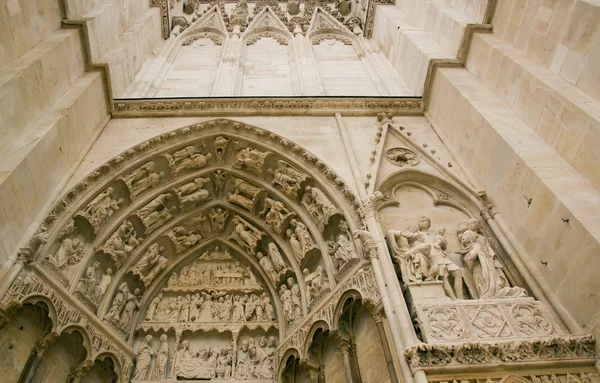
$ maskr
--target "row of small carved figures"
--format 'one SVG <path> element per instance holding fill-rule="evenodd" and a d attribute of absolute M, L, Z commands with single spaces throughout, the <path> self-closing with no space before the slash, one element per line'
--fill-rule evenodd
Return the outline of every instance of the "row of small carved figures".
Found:
<path fill-rule="evenodd" d="M 164 297 L 161 291 L 151 302 L 146 313 L 145 320 L 149 322 L 155 321 L 160 322 L 166 321 L 177 322 L 209 322 L 213 321 L 230 322 L 244 322 L 248 321 L 271 322 L 276 319 L 272 302 L 265 291 L 261 295 L 251 294 L 229 294 L 222 292 L 202 292 L 191 295 L 172 297 Z"/>
<path fill-rule="evenodd" d="M 132 379 L 149 380 L 161 380 L 169 378 L 202 379 L 229 379 L 233 378 L 238 380 L 261 379 L 273 379 L 274 371 L 277 339 L 273 336 L 267 337 L 263 336 L 256 340 L 252 338 L 242 341 L 235 354 L 233 353 L 234 345 L 221 346 L 217 345 L 207 346 L 203 344 L 198 344 L 192 352 L 189 340 L 182 340 L 180 348 L 177 343 L 169 353 L 168 336 L 164 334 L 160 336 L 158 347 L 153 345 L 153 335 L 146 335 L 137 352 L 136 359 L 136 368 Z"/>

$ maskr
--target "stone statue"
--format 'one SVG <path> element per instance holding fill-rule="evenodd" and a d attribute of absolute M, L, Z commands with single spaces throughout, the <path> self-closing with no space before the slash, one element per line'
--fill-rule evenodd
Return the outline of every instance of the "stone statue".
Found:
<path fill-rule="evenodd" d="M 141 307 L 141 301 L 142 297 L 140 289 L 136 288 L 133 293 L 127 293 L 125 297 L 125 304 L 119 323 L 120 328 L 124 331 L 127 331 L 131 324 L 134 315 Z"/>
<path fill-rule="evenodd" d="M 162 292 L 159 292 L 159 293 L 151 302 L 149 306 L 147 311 L 145 320 L 148 321 L 154 321 L 157 316 L 158 316 L 160 304 L 161 304 L 162 296 L 163 296 Z"/>
<path fill-rule="evenodd" d="M 145 380 L 148 376 L 154 355 L 154 351 L 151 346 L 153 339 L 152 335 L 146 335 L 143 342 L 138 350 L 136 358 L 136 369 L 133 378 L 136 379 Z"/>
<path fill-rule="evenodd" d="M 285 206 L 282 202 L 267 197 L 265 200 L 264 208 L 259 214 L 260 216 L 264 216 L 266 223 L 272 227 L 277 234 L 282 234 L 285 225 L 287 220 L 295 214 L 290 212 Z"/>
<path fill-rule="evenodd" d="M 285 284 L 282 284 L 280 288 L 279 294 L 282 305 L 284 315 L 288 324 L 292 323 L 295 319 L 295 312 L 294 305 L 292 301 L 292 296 L 290 291 Z"/>
<path fill-rule="evenodd" d="M 229 173 L 220 169 L 218 169 L 212 172 L 213 176 L 215 191 L 214 189 L 216 196 L 220 196 L 226 181 L 229 176 Z"/>
<path fill-rule="evenodd" d="M 251 184 L 241 179 L 237 178 L 233 184 L 233 190 L 229 193 L 228 200 L 236 204 L 241 206 L 250 212 L 254 212 L 254 208 L 259 198 L 263 193 L 262 189 Z"/>
<path fill-rule="evenodd" d="M 164 193 L 158 196 L 145 206 L 139 209 L 136 214 L 142 221 L 148 232 L 150 232 L 156 229 L 171 219 L 177 208 L 175 207 L 168 208 L 166 204 L 172 197 L 170 193 Z"/>
<path fill-rule="evenodd" d="M 165 175 L 164 171 L 159 173 L 154 172 L 156 165 L 154 162 L 148 162 L 128 175 L 120 178 L 128 187 L 131 193 L 131 198 L 134 199 L 144 192 L 158 185 Z"/>
<path fill-rule="evenodd" d="M 272 153 L 268 151 L 264 152 L 248 147 L 239 151 L 234 162 L 233 167 L 239 169 L 247 169 L 253 172 L 258 175 L 262 175 L 262 169 L 265 159 Z M 240 144 L 236 142 L 236 147 Z"/>
<path fill-rule="evenodd" d="M 86 217 L 93 228 L 96 233 L 102 225 L 118 210 L 125 200 L 122 198 L 115 199 L 113 187 L 109 187 L 93 199 L 83 210 L 79 212 L 79 215 Z"/>
<path fill-rule="evenodd" d="M 481 229 L 477 220 L 467 222 L 467 230 L 462 231 L 461 226 L 459 223 L 460 240 L 462 247 L 461 251 L 463 262 L 470 271 L 474 287 L 470 289 L 475 299 L 503 298 L 504 297 L 523 297 L 528 295 L 523 288 L 517 286 L 511 287 L 493 250 L 489 243 L 488 239 L 481 234 Z"/>
<path fill-rule="evenodd" d="M 211 221 L 214 232 L 221 232 L 224 230 L 226 221 L 229 215 L 229 212 L 220 208 L 215 209 L 211 209 L 209 213 L 209 217 Z"/>
<path fill-rule="evenodd" d="M 408 283 L 422 282 L 424 280 L 433 280 L 429 275 L 429 257 L 431 250 L 431 244 L 427 242 L 424 235 L 420 232 L 416 226 L 411 226 L 407 231 L 399 231 L 389 230 L 387 235 L 393 248 L 394 256 L 399 263 L 403 274 L 403 279 Z"/>
<path fill-rule="evenodd" d="M 257 252 L 256 256 L 262 269 L 267 275 L 273 284 L 277 283 L 279 279 L 279 273 L 275 268 L 270 258 L 266 256 L 261 252 Z"/>
<path fill-rule="evenodd" d="M 132 273 L 140 276 L 140 280 L 142 280 L 146 286 L 150 284 L 155 277 L 165 268 L 168 262 L 168 259 L 160 254 L 164 249 L 164 247 L 155 242 L 151 245 L 138 262 L 131 270 Z"/>
<path fill-rule="evenodd" d="M 269 242 L 268 247 L 267 245 L 268 250 L 268 254 L 271 261 L 275 269 L 278 273 L 285 272 L 288 268 L 288 267 L 280 253 L 278 248 L 273 242 Z"/>
<path fill-rule="evenodd" d="M 301 298 L 300 291 L 300 287 L 292 277 L 287 278 L 287 284 L 291 293 L 291 297 L 292 303 L 294 307 L 294 317 L 297 319 L 302 317 Z"/>
<path fill-rule="evenodd" d="M 213 139 L 216 158 L 221 164 L 223 162 L 226 152 L 227 147 L 229 140 L 229 139 L 222 136 L 219 136 Z"/>
<path fill-rule="evenodd" d="M 307 288 L 308 302 L 311 303 L 316 300 L 325 293 L 329 290 L 329 285 L 326 274 L 322 266 L 317 266 L 316 271 L 311 273 L 306 267 L 303 271 L 305 281 Z"/>
<path fill-rule="evenodd" d="M 91 266 L 87 267 L 84 276 L 80 278 L 75 290 L 79 292 L 83 295 L 89 298 L 94 298 L 95 289 L 97 284 L 97 280 L 96 271 L 100 267 L 100 263 L 96 260 Z"/>
<path fill-rule="evenodd" d="M 230 379 L 232 376 L 232 358 L 229 354 L 229 348 L 225 347 L 220 349 L 220 354 L 217 359 L 216 378 L 219 379 Z"/>
<path fill-rule="evenodd" d="M 169 166 L 172 170 L 172 174 L 175 175 L 185 170 L 201 169 L 205 166 L 210 158 L 212 158 L 212 154 L 209 153 L 205 155 L 200 152 L 200 150 L 193 146 L 188 146 L 180 150 L 165 155 L 169 163 Z"/>
<path fill-rule="evenodd" d="M 141 238 L 138 238 L 136 231 L 131 221 L 126 219 L 119 227 L 107 240 L 100 250 L 107 254 L 112 258 L 116 265 L 117 269 L 119 269 L 130 255 L 133 250 L 139 245 Z"/>
<path fill-rule="evenodd" d="M 304 259 L 307 253 L 308 252 L 316 247 L 311 235 L 309 232 L 307 227 L 303 223 L 296 219 L 292 219 L 290 223 L 293 228 L 293 234 L 295 234 L 295 240 L 297 240 L 297 244 L 292 244 L 292 249 L 294 246 L 298 246 L 297 250 L 301 255 L 300 260 Z M 296 253 L 295 249 L 293 253 Z M 292 238 L 290 234 L 290 239 Z"/>
<path fill-rule="evenodd" d="M 63 240 L 59 249 L 54 255 L 48 255 L 46 259 L 58 269 L 62 272 L 66 271 L 67 266 L 77 264 L 83 257 L 85 249 L 83 241 L 77 237 L 71 238 L 68 237 Z"/>
<path fill-rule="evenodd" d="M 160 344 L 158 349 L 156 352 L 156 359 L 154 371 L 152 378 L 154 380 L 162 380 L 167 378 L 166 373 L 166 368 L 168 360 L 168 345 L 167 341 L 168 339 L 166 334 L 162 334 L 159 339 L 160 339 Z"/>
<path fill-rule="evenodd" d="M 322 232 L 325 228 L 325 226 L 328 222 L 330 217 L 337 213 L 338 211 L 334 205 L 324 193 L 317 187 L 306 186 L 305 191 L 302 198 L 301 203 L 313 217 L 317 223 L 317 227 Z"/>
<path fill-rule="evenodd" d="M 213 379 L 216 375 L 216 357 L 212 356 L 210 350 L 201 345 L 197 348 L 196 352 L 191 352 L 189 342 L 186 340 L 182 342 L 182 348 L 177 352 L 174 369 L 176 377 L 187 379 Z"/>
<path fill-rule="evenodd" d="M 287 162 L 280 160 L 276 169 L 270 169 L 269 173 L 273 174 L 272 184 L 277 188 L 293 199 L 297 199 L 303 183 L 309 177 L 291 167 Z"/>
<path fill-rule="evenodd" d="M 245 340 L 242 342 L 238 351 L 236 361 L 237 361 L 236 372 L 236 378 L 239 380 L 245 380 L 251 378 L 249 371 L 250 364 L 249 361 L 248 342 Z"/>
<path fill-rule="evenodd" d="M 235 216 L 232 221 L 234 226 L 232 233 L 227 238 L 234 241 L 245 251 L 249 253 L 253 254 L 256 247 L 258 243 L 262 237 L 263 233 L 252 225 L 240 217 L 239 216 Z"/>
<path fill-rule="evenodd" d="M 203 178 L 199 177 L 194 179 L 194 180 L 174 189 L 175 192 L 178 196 L 182 206 L 191 206 L 197 203 L 204 201 L 210 197 L 210 192 L 202 188 L 211 182 L 209 178 Z"/>
<path fill-rule="evenodd" d="M 332 238 L 327 242 L 329 254 L 333 257 L 334 265 L 336 271 L 340 271 L 346 264 L 353 260 L 358 260 L 359 258 L 354 244 L 343 231 L 342 233 L 338 234 L 337 239 Z"/>
<path fill-rule="evenodd" d="M 94 294 L 94 300 L 97 305 L 103 297 L 107 290 L 112 280 L 112 276 L 113 272 L 111 268 L 107 268 L 95 287 Z"/>
<path fill-rule="evenodd" d="M 203 237 L 192 230 L 189 230 L 182 226 L 177 226 L 170 231 L 167 235 L 171 240 L 175 246 L 177 254 L 181 254 L 197 244 Z"/>
<path fill-rule="evenodd" d="M 129 294 L 129 290 L 127 282 L 123 282 L 119 287 L 117 293 L 114 298 L 111 306 L 105 318 L 109 322 L 114 324 L 118 324 L 120 320 L 122 312 L 125 306 L 126 298 Z"/>

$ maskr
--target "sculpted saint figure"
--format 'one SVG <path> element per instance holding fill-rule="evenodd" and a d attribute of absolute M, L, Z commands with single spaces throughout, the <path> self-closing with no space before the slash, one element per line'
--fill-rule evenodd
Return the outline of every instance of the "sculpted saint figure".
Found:
<path fill-rule="evenodd" d="M 307 176 L 291 167 L 287 162 L 280 160 L 276 169 L 270 169 L 269 173 L 273 174 L 272 186 L 273 185 L 290 197 L 296 199 L 301 189 L 301 185 L 307 178 Z"/>
<path fill-rule="evenodd" d="M 349 240 L 348 236 L 344 233 L 340 233 L 337 237 L 337 240 L 332 239 L 327 242 L 329 254 L 333 256 L 336 271 L 338 271 L 346 264 L 350 261 L 354 259 L 359 259 L 356 249 L 353 242 Z"/>
<path fill-rule="evenodd" d="M 292 301 L 292 296 L 290 291 L 285 284 L 282 284 L 279 293 L 284 315 L 288 324 L 293 322 L 295 319 L 295 312 L 294 305 Z"/>
<path fill-rule="evenodd" d="M 229 354 L 229 348 L 223 347 L 221 350 L 220 354 L 217 359 L 217 367 L 216 372 L 217 378 L 230 379 L 232 374 L 232 358 Z"/>
<path fill-rule="evenodd" d="M 152 231 L 159 227 L 166 222 L 171 219 L 177 207 L 167 208 L 166 203 L 173 197 L 167 193 L 163 193 L 157 197 L 145 206 L 139 209 L 136 213 L 141 220 L 148 231 Z"/>
<path fill-rule="evenodd" d="M 110 236 L 101 249 L 103 252 L 111 256 L 117 267 L 119 269 L 131 253 L 140 243 L 140 238 L 138 238 L 135 228 L 130 220 L 125 220 L 114 233 Z"/>
<path fill-rule="evenodd" d="M 262 174 L 262 168 L 265 160 L 272 152 L 262 152 L 252 148 L 248 147 L 239 151 L 234 162 L 233 167 L 239 169 L 247 169 L 252 171 L 258 175 Z"/>
<path fill-rule="evenodd" d="M 295 219 L 292 219 L 291 224 L 294 228 L 294 232 L 298 240 L 303 256 L 310 250 L 317 248 L 309 232 L 307 227 L 301 222 Z"/>
<path fill-rule="evenodd" d="M 137 196 L 159 184 L 162 177 L 166 174 L 163 172 L 158 173 L 154 172 L 156 166 L 154 162 L 148 162 L 128 175 L 121 177 L 131 192 L 132 199 L 136 198 Z"/>
<path fill-rule="evenodd" d="M 67 237 L 63 240 L 61 245 L 55 255 L 48 255 L 47 260 L 51 263 L 57 268 L 61 271 L 65 271 L 67 266 L 76 264 L 82 259 L 85 250 L 83 241 L 76 237 L 72 238 Z"/>
<path fill-rule="evenodd" d="M 276 233 L 281 234 L 286 220 L 293 215 L 285 206 L 282 202 L 266 197 L 265 202 L 264 209 L 260 212 L 260 216 L 265 216 L 265 221 L 273 228 Z"/>
<path fill-rule="evenodd" d="M 242 341 L 242 342 L 237 354 L 236 378 L 239 380 L 244 380 L 252 378 L 249 373 L 250 362 L 249 361 L 248 346 L 248 342 L 246 340 Z"/>
<path fill-rule="evenodd" d="M 232 191 L 229 194 L 229 201 L 237 204 L 252 212 L 257 199 L 261 193 L 262 189 L 251 184 L 241 179 L 237 178 L 234 182 Z"/>
<path fill-rule="evenodd" d="M 178 322 L 188 322 L 189 320 L 190 306 L 191 302 L 190 295 L 186 295 L 182 300 L 182 306 L 179 315 Z"/>
<path fill-rule="evenodd" d="M 320 231 L 323 231 L 330 217 L 338 211 L 333 204 L 318 187 L 306 186 L 304 194 L 301 203 L 314 218 Z"/>
<path fill-rule="evenodd" d="M 166 373 L 166 367 L 168 359 L 168 355 L 169 349 L 168 351 L 167 335 L 163 333 L 160 337 L 160 344 L 158 349 L 156 353 L 156 363 L 153 375 L 153 380 L 161 380 L 167 378 Z"/>
<path fill-rule="evenodd" d="M 210 192 L 203 188 L 210 183 L 210 178 L 203 178 L 199 177 L 194 179 L 194 180 L 174 189 L 179 198 L 182 205 L 186 206 L 190 206 L 200 202 L 204 201 L 210 197 Z"/>
<path fill-rule="evenodd" d="M 95 232 L 119 209 L 124 200 L 123 198 L 115 199 L 114 196 L 114 188 L 109 187 L 90 202 L 80 214 L 87 217 Z"/>
<path fill-rule="evenodd" d="M 273 321 L 275 320 L 274 309 L 272 305 L 271 301 L 266 292 L 263 292 L 261 296 L 263 304 L 264 310 L 264 315 L 266 320 L 269 321 Z"/>
<path fill-rule="evenodd" d="M 291 293 L 291 299 L 294 306 L 294 317 L 297 319 L 302 317 L 301 300 L 300 290 L 299 286 L 293 278 L 289 277 L 287 281 L 288 286 Z"/>
<path fill-rule="evenodd" d="M 141 280 L 147 285 L 165 268 L 168 261 L 165 257 L 159 254 L 164 250 L 164 247 L 155 242 L 148 249 L 137 264 L 131 270 L 133 274 L 139 275 Z"/>
<path fill-rule="evenodd" d="M 189 230 L 182 226 L 178 226 L 174 228 L 167 234 L 172 241 L 175 246 L 177 254 L 180 254 L 184 252 L 194 246 L 202 239 L 201 235 L 192 230 Z"/>
<path fill-rule="evenodd" d="M 271 241 L 268 245 L 268 253 L 274 267 L 278 273 L 287 269 L 289 269 L 288 268 L 281 255 L 276 245 L 272 242 Z"/>
<path fill-rule="evenodd" d="M 322 267 L 323 266 L 318 266 L 315 272 L 310 273 L 306 267 L 303 272 L 305 280 L 308 290 L 308 297 L 309 304 L 313 300 L 318 298 L 322 294 L 326 291 L 329 290 L 329 286 L 325 272 Z"/>
<path fill-rule="evenodd" d="M 126 296 L 126 301 L 125 306 L 123 310 L 119 324 L 121 329 L 127 330 L 130 325 L 133 318 L 134 313 L 141 308 L 141 300 L 142 298 L 140 289 L 136 288 L 133 293 L 134 294 L 128 293 Z"/>
<path fill-rule="evenodd" d="M 188 146 L 171 154 L 164 155 L 167 159 L 173 175 L 176 175 L 185 170 L 199 169 L 205 166 L 210 158 L 212 158 L 212 154 L 209 153 L 205 155 L 200 152 L 200 150 L 193 146 Z"/>
<path fill-rule="evenodd" d="M 97 305 L 104 295 L 108 288 L 112 280 L 112 276 L 113 272 L 111 268 L 107 268 L 95 287 L 94 294 L 94 300 Z"/>
<path fill-rule="evenodd" d="M 269 257 L 266 257 L 262 252 L 258 252 L 256 255 L 260 265 L 263 270 L 269 277 L 274 284 L 277 283 L 277 282 L 279 278 L 279 274 L 273 265 L 273 264 Z"/>
<path fill-rule="evenodd" d="M 228 239 L 233 240 L 244 250 L 250 253 L 254 253 L 254 249 L 255 249 L 258 242 L 262 236 L 262 232 L 241 218 L 237 216 L 232 219 L 234 225 L 234 229 L 230 235 L 229 235 Z"/>
<path fill-rule="evenodd" d="M 244 307 L 244 302 L 241 298 L 240 296 L 235 296 L 234 299 L 233 304 L 233 308 L 232 321 L 237 322 L 245 322 Z"/>
<path fill-rule="evenodd" d="M 426 241 L 424 235 L 420 232 L 416 226 L 411 226 L 407 231 L 399 231 L 389 230 L 387 234 L 389 240 L 392 245 L 394 253 L 394 257 L 399 261 L 403 275 L 403 279 L 408 283 L 413 282 L 421 282 L 425 279 L 432 280 L 429 276 L 429 255 L 431 251 L 431 244 Z"/>
<path fill-rule="evenodd" d="M 209 213 L 209 217 L 211 221 L 213 228 L 214 232 L 222 232 L 224 229 L 226 220 L 229 215 L 229 212 L 220 208 L 216 209 L 211 209 Z"/>
<path fill-rule="evenodd" d="M 471 292 L 475 299 L 501 298 L 504 297 L 523 297 L 528 295 L 523 288 L 517 286 L 511 287 L 502 269 L 502 265 L 498 260 L 487 238 L 480 234 L 481 230 L 478 220 L 472 219 L 467 222 L 467 230 L 462 229 L 463 223 L 459 223 L 460 242 L 463 248 L 461 251 L 464 263 L 471 272 L 474 288 L 470 288 Z"/>
<path fill-rule="evenodd" d="M 153 338 L 151 335 L 146 335 L 142 344 L 138 350 L 136 361 L 136 369 L 134 375 L 134 379 L 138 379 L 145 380 L 148 376 L 154 354 L 154 351 L 151 346 Z"/>
<path fill-rule="evenodd" d="M 122 312 L 125 306 L 126 298 L 129 294 L 129 290 L 127 282 L 123 282 L 119 287 L 118 291 L 113 300 L 112 305 L 109 311 L 105 317 L 106 320 L 114 324 L 118 324 L 120 320 Z"/>
<path fill-rule="evenodd" d="M 161 291 L 151 302 L 148 308 L 146 315 L 146 321 L 154 321 L 157 315 L 162 298 L 163 295 Z"/>
<path fill-rule="evenodd" d="M 96 270 L 100 267 L 100 263 L 96 260 L 92 265 L 87 268 L 83 277 L 79 281 L 77 285 L 75 290 L 81 292 L 85 297 L 93 298 L 95 288 L 97 283 Z"/>

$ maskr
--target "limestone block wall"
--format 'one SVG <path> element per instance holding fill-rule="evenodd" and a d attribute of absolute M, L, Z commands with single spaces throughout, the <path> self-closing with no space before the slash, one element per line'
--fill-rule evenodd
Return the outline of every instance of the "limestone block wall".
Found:
<path fill-rule="evenodd" d="M 278 96 L 290 96 L 295 94 L 295 89 L 292 72 L 293 73 L 290 47 L 279 43 L 274 38 L 260 38 L 255 44 L 248 45 L 244 48 L 245 52 L 241 66 L 241 76 L 240 83 L 241 89 L 238 93 L 244 96 L 263 96 L 267 95 Z"/>
<path fill-rule="evenodd" d="M 597 212 L 600 208 L 598 168 L 600 153 L 596 144 L 600 129 L 599 121 L 600 111 L 593 77 L 597 77 L 594 56 L 598 47 L 599 4 L 590 1 L 540 2 L 499 1 L 494 14 L 492 34 L 474 33 L 464 68 L 440 68 L 435 71 L 426 116 L 475 182 L 487 191 L 506 221 L 506 226 L 533 274 L 541 283 L 545 294 L 559 307 L 564 307 L 573 320 L 570 326 L 572 331 L 593 331 L 597 336 L 600 330 L 600 319 L 597 271 L 600 267 L 600 223 Z"/>
<path fill-rule="evenodd" d="M 366 310 L 362 310 L 356 317 L 355 337 L 356 339 L 356 355 L 360 369 L 362 381 L 366 383 L 385 383 L 390 382 L 389 374 L 385 362 L 385 358 L 380 337 L 374 321 L 371 315 Z"/>

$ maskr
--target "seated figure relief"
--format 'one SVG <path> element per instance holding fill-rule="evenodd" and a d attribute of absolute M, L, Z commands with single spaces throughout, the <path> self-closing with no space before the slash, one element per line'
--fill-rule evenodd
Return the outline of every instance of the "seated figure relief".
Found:
<path fill-rule="evenodd" d="M 306 186 L 305 191 L 300 202 L 304 207 L 316 221 L 318 228 L 322 233 L 330 218 L 335 214 L 340 212 L 324 193 L 317 187 Z"/>
<path fill-rule="evenodd" d="M 171 169 L 172 174 L 176 175 L 181 172 L 187 170 L 194 170 L 203 168 L 212 157 L 211 153 L 203 154 L 200 151 L 205 147 L 203 146 L 199 149 L 194 146 L 188 146 L 182 149 L 169 154 L 164 154 L 167 160 Z"/>
<path fill-rule="evenodd" d="M 106 241 L 104 245 L 99 249 L 106 254 L 108 254 L 115 263 L 117 269 L 120 269 L 123 264 L 128 258 L 133 250 L 140 244 L 142 238 L 138 237 L 135 229 L 131 221 L 127 219 L 119 227 Z"/>
<path fill-rule="evenodd" d="M 132 273 L 139 276 L 141 281 L 147 286 L 153 281 L 159 273 L 167 267 L 168 259 L 160 254 L 165 250 L 164 247 L 155 242 L 148 249 L 137 263 L 131 270 Z"/>
<path fill-rule="evenodd" d="M 170 220 L 178 209 L 174 205 L 170 208 L 166 205 L 173 197 L 168 193 L 163 193 L 155 198 L 145 206 L 139 209 L 136 213 L 141 220 L 148 232 L 152 232 Z"/>
<path fill-rule="evenodd" d="M 279 160 L 277 163 L 277 168 L 273 169 L 269 169 L 269 173 L 273 175 L 273 179 L 271 182 L 273 186 L 280 190 L 289 197 L 293 199 L 297 199 L 303 184 L 308 179 L 307 175 L 295 169 L 285 161 Z"/>
<path fill-rule="evenodd" d="M 277 201 L 271 198 L 267 197 L 265 200 L 264 208 L 259 214 L 260 216 L 264 216 L 267 224 L 270 225 L 277 234 L 282 234 L 290 218 L 294 216 L 295 214 L 289 211 L 286 207 L 281 201 Z"/>
<path fill-rule="evenodd" d="M 233 241 L 245 251 L 253 255 L 257 246 L 264 233 L 239 216 L 235 216 L 232 220 L 233 225 L 233 229 L 231 233 L 228 237 L 228 239 Z"/>
<path fill-rule="evenodd" d="M 235 161 L 232 166 L 237 169 L 248 170 L 253 173 L 257 175 L 262 175 L 262 169 L 265 161 L 268 156 L 272 154 L 272 153 L 268 151 L 262 152 L 256 149 L 248 147 L 242 149 L 237 153 Z M 239 142 L 233 142 L 237 150 L 241 144 Z"/>
<path fill-rule="evenodd" d="M 96 233 L 111 216 L 121 207 L 124 202 L 124 198 L 117 198 L 114 189 L 111 187 L 108 188 L 95 197 L 85 208 L 76 214 L 83 217 L 85 217 L 90 224 Z"/>
<path fill-rule="evenodd" d="M 153 161 L 146 163 L 137 169 L 125 176 L 119 177 L 127 186 L 131 194 L 132 199 L 136 198 L 144 192 L 157 186 L 165 175 L 162 171 L 158 173 L 156 171 L 155 173 L 156 165 Z"/>
<path fill-rule="evenodd" d="M 202 235 L 198 234 L 195 230 L 189 230 L 183 226 L 177 226 L 170 231 L 167 235 L 171 240 L 175 247 L 177 254 L 181 254 L 194 246 L 202 239 Z"/>
<path fill-rule="evenodd" d="M 264 190 L 249 183 L 241 179 L 236 178 L 233 183 L 232 189 L 227 196 L 229 201 L 238 205 L 251 212 L 254 212 L 255 207 L 258 201 L 265 192 Z"/>
<path fill-rule="evenodd" d="M 58 240 L 61 241 L 60 247 L 58 249 L 54 254 L 49 254 L 44 258 L 61 273 L 64 275 L 69 266 L 77 265 L 83 257 L 85 252 L 85 240 L 77 236 L 75 226 L 72 219 L 59 234 Z"/>
<path fill-rule="evenodd" d="M 210 178 L 203 178 L 199 177 L 190 182 L 183 185 L 175 188 L 174 190 L 178 197 L 183 207 L 192 206 L 198 203 L 200 203 L 210 198 L 210 192 L 203 188 L 210 183 Z"/>

